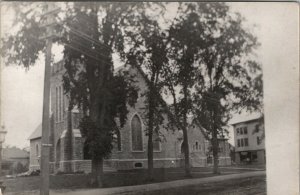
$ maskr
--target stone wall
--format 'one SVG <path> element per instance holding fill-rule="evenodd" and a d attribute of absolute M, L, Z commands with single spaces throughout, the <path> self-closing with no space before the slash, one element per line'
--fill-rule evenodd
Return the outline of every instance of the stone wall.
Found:
<path fill-rule="evenodd" d="M 116 143 L 109 160 L 105 160 L 107 168 L 111 167 L 119 170 L 130 169 L 147 168 L 147 148 L 148 138 L 146 135 L 146 129 L 144 117 L 145 102 L 145 98 L 142 94 L 147 90 L 147 86 L 143 77 L 136 69 L 131 69 L 131 74 L 135 76 L 139 90 L 139 96 L 134 108 L 128 107 L 129 111 L 126 124 L 124 126 L 120 131 L 121 141 L 121 151 L 117 150 Z M 62 86 L 62 82 L 61 77 L 63 73 L 63 69 L 55 67 L 51 80 L 51 109 L 54 114 L 54 136 L 55 158 L 56 162 L 53 167 L 58 171 L 68 172 L 71 171 L 75 172 L 80 171 L 89 172 L 91 169 L 91 164 L 90 160 L 83 160 L 83 140 L 79 131 L 76 126 L 79 125 L 76 123 L 72 131 L 72 145 L 67 145 L 67 114 L 64 109 L 63 119 L 57 121 L 56 112 L 56 88 Z M 177 130 L 168 129 L 168 130 L 161 126 L 160 131 L 161 134 L 160 151 L 154 151 L 154 168 L 165 167 L 183 167 L 184 165 L 183 154 L 181 153 L 182 133 Z M 207 166 L 206 153 L 206 141 L 200 129 L 191 125 L 188 131 L 188 135 L 190 147 L 191 159 L 191 166 L 196 167 Z M 142 135 L 143 151 L 132 151 L 131 124 L 131 120 L 136 114 L 142 122 Z M 164 118 L 164 124 L 169 123 L 166 115 Z M 64 99 L 65 107 L 67 109 L 67 98 Z M 68 158 L 70 151 L 72 154 L 72 158 Z M 72 115 L 72 120 L 79 117 Z M 195 143 L 198 142 L 198 148 L 195 148 Z M 224 161 L 225 165 L 228 161 Z"/>
<path fill-rule="evenodd" d="M 40 154 L 41 150 L 41 138 L 37 138 L 37 139 L 30 140 L 30 162 L 29 169 L 32 170 L 39 170 L 40 168 L 40 158 L 41 152 Z M 38 144 L 38 155 L 36 152 L 36 147 Z"/>

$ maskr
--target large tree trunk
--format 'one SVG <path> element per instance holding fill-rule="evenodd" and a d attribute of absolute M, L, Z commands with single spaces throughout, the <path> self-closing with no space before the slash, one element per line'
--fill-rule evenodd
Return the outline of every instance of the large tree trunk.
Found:
<path fill-rule="evenodd" d="M 183 141 L 185 161 L 185 173 L 186 177 L 191 177 L 190 165 L 189 152 L 188 138 L 186 126 L 182 129 L 183 131 L 183 137 L 184 141 Z"/>
<path fill-rule="evenodd" d="M 153 108 L 151 104 L 149 102 L 149 115 L 148 138 L 148 154 L 147 152 L 148 158 L 148 180 L 151 181 L 153 180 L 153 113 Z M 152 100 L 148 101 L 151 102 L 152 102 Z"/>
<path fill-rule="evenodd" d="M 99 188 L 103 187 L 103 160 L 101 157 L 100 159 L 96 158 L 92 158 L 92 164 L 91 181 L 91 186 L 96 187 L 101 187 Z"/>
<path fill-rule="evenodd" d="M 103 187 L 102 179 L 103 175 L 103 158 L 97 155 L 96 156 L 92 156 L 92 162 L 91 179 L 90 183 L 92 187 L 99 187 L 99 188 Z M 90 115 L 93 122 L 95 122 L 96 126 L 101 127 L 101 126 L 103 123 L 104 117 L 103 119 L 103 115 L 101 119 L 102 111 L 103 113 L 103 109 L 99 110 L 99 106 L 100 102 L 96 99 L 98 98 L 94 98 L 93 105 L 93 106 L 90 111 Z"/>
<path fill-rule="evenodd" d="M 155 85 L 156 85 L 155 78 L 156 73 L 154 72 L 152 75 L 150 82 L 151 81 L 149 88 L 148 103 L 148 145 L 148 151 L 147 155 L 148 159 L 148 178 L 146 178 L 150 181 L 153 181 L 154 177 L 153 176 L 153 170 L 154 166 L 153 159 L 153 137 L 154 119 L 154 112 L 156 104 L 155 101 L 155 94 L 156 90 Z"/>
<path fill-rule="evenodd" d="M 149 181 L 153 181 L 154 177 L 153 179 L 153 140 L 152 142 L 153 128 L 151 131 L 152 131 L 150 134 L 150 129 L 149 128 L 148 137 L 148 155 L 147 153 L 148 157 L 148 179 Z"/>
<path fill-rule="evenodd" d="M 215 131 L 217 130 L 212 130 L 214 131 L 213 134 L 212 142 L 213 152 L 213 173 L 216 174 L 220 174 L 218 163 L 219 164 L 218 160 L 219 162 L 218 153 L 218 147 L 219 149 L 218 144 L 217 133 Z"/>
<path fill-rule="evenodd" d="M 184 115 L 183 122 L 183 136 L 184 140 L 183 142 L 184 146 L 185 164 L 185 173 L 186 177 L 191 177 L 190 165 L 189 152 L 189 144 L 188 139 L 187 126 L 188 128 L 187 117 L 188 111 L 187 104 L 188 92 L 187 87 L 187 83 L 184 83 L 183 91 L 184 93 L 184 108 L 183 117 Z"/>

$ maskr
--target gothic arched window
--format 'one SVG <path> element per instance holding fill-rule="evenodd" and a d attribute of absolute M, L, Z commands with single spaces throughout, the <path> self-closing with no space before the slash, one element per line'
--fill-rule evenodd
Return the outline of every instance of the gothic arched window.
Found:
<path fill-rule="evenodd" d="M 132 150 L 135 151 L 142 151 L 143 149 L 142 132 L 142 126 L 140 118 L 136 115 L 135 114 L 131 121 L 131 128 L 132 146 Z"/>
<path fill-rule="evenodd" d="M 36 144 L 36 156 L 39 156 L 39 146 L 40 145 Z"/>

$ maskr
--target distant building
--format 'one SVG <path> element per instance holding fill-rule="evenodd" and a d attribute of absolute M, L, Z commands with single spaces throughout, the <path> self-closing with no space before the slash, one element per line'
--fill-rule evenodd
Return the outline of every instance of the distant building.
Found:
<path fill-rule="evenodd" d="M 37 127 L 29 137 L 28 139 L 30 140 L 30 167 L 29 165 L 30 170 L 33 170 L 40 169 L 40 162 L 41 148 L 41 144 L 42 128 L 42 124 L 41 124 L 37 126 Z"/>
<path fill-rule="evenodd" d="M 87 151 L 85 140 L 78 127 L 81 115 L 80 110 L 74 109 L 71 116 L 72 132 L 68 132 L 68 115 L 66 111 L 68 107 L 68 99 L 63 90 L 62 76 L 64 71 L 62 62 L 52 65 L 51 90 L 51 108 L 52 116 L 49 141 L 54 145 L 50 150 L 50 164 L 51 172 L 76 172 L 78 171 L 91 172 L 91 158 Z M 116 71 L 121 71 L 125 68 L 133 75 L 137 81 L 136 85 L 140 88 L 139 96 L 134 107 L 128 107 L 129 111 L 126 123 L 123 128 L 116 133 L 114 147 L 110 159 L 105 160 L 104 166 L 104 170 L 119 170 L 147 168 L 147 146 L 148 138 L 145 132 L 145 127 L 142 116 L 144 111 L 145 103 L 145 97 L 142 95 L 148 87 L 146 77 L 142 70 L 129 66 L 120 68 Z M 154 148 L 154 168 L 165 167 L 184 167 L 184 155 L 182 151 L 183 140 L 181 131 L 175 130 L 167 130 L 162 126 L 158 134 L 154 134 L 153 148 Z M 190 161 L 192 167 L 200 167 L 209 166 L 211 162 L 208 157 L 210 143 L 208 141 L 202 128 L 194 124 L 192 119 L 189 124 L 188 136 L 190 151 Z M 30 158 L 30 168 L 34 169 L 39 167 L 41 125 L 35 131 L 30 138 L 31 153 Z M 226 139 L 220 140 L 220 156 L 219 161 L 220 165 L 231 165 L 230 155 L 229 146 Z M 164 117 L 166 122 L 168 117 Z"/>
<path fill-rule="evenodd" d="M 24 172 L 27 170 L 28 170 L 29 162 L 29 153 L 26 151 L 16 147 L 8 147 L 2 149 L 2 170 L 3 174 L 7 175 L 8 174 L 14 174 Z"/>
<path fill-rule="evenodd" d="M 234 129 L 235 152 L 235 162 L 238 164 L 262 164 L 266 162 L 265 155 L 265 149 L 264 128 L 263 119 L 261 118 L 254 118 L 256 119 L 247 120 L 239 122 L 232 124 Z"/>

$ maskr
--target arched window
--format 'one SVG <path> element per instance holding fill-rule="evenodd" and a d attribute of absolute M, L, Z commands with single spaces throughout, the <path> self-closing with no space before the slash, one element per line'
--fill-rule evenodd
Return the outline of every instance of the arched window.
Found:
<path fill-rule="evenodd" d="M 195 147 L 197 151 L 198 149 L 198 142 L 196 140 Z"/>
<path fill-rule="evenodd" d="M 132 144 L 132 150 L 135 151 L 141 151 L 143 150 L 142 133 L 142 126 L 140 118 L 136 115 L 133 116 L 131 123 L 131 128 Z"/>
<path fill-rule="evenodd" d="M 39 156 L 39 147 L 37 143 L 36 146 L 36 156 Z"/>
<path fill-rule="evenodd" d="M 181 145 L 180 149 L 181 147 L 181 150 L 180 150 L 183 155 L 184 151 L 184 142 L 182 142 Z"/>

